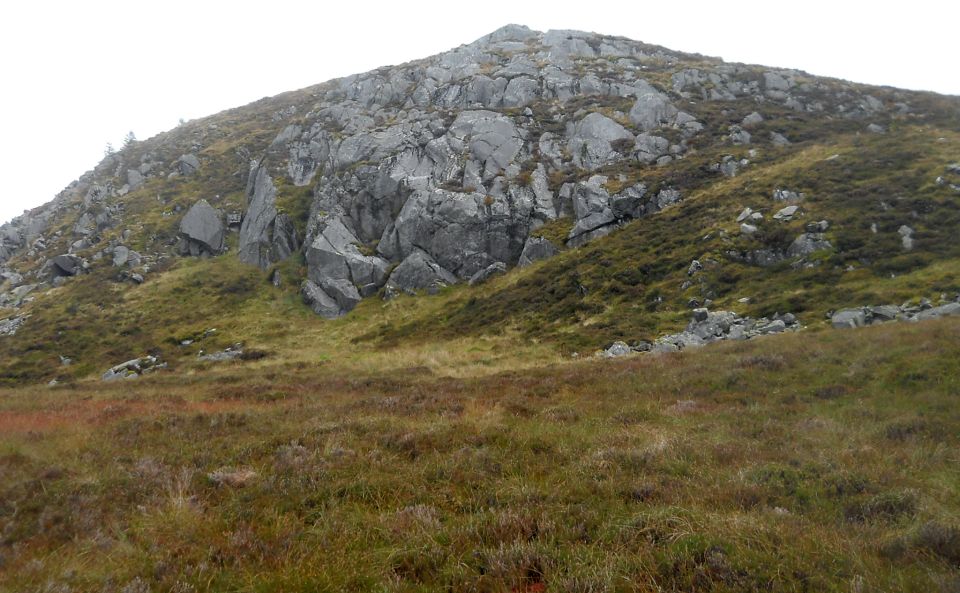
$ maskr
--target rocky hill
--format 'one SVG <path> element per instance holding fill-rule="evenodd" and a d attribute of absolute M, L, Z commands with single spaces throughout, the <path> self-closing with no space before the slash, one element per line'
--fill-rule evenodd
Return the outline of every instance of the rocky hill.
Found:
<path fill-rule="evenodd" d="M 148 353 L 173 364 L 196 360 L 198 334 L 227 326 L 211 343 L 220 349 L 241 341 L 275 349 L 290 347 L 289 332 L 260 325 L 276 312 L 304 328 L 340 328 L 349 344 L 386 350 L 404 343 L 513 332 L 559 352 L 588 351 L 622 339 L 634 344 L 683 327 L 693 307 L 722 306 L 759 317 L 792 314 L 808 325 L 821 323 L 833 309 L 920 299 L 954 301 L 960 288 L 960 247 L 954 239 L 960 220 L 960 99 L 821 78 L 803 72 L 723 62 L 625 39 L 573 31 L 538 32 L 511 24 L 468 45 L 422 60 L 335 80 L 197 120 L 113 153 L 48 203 L 0 227 L 0 362 L 6 382 L 98 375 L 115 363 Z M 425 306 L 406 295 L 439 295 Z"/>

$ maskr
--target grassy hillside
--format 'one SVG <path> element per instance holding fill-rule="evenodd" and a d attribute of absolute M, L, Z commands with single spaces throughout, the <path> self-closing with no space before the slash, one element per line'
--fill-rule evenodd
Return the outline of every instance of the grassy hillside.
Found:
<path fill-rule="evenodd" d="M 159 354 L 176 370 L 197 368 L 197 351 L 221 349 L 238 342 L 280 360 L 335 360 L 337 364 L 396 366 L 393 360 L 417 359 L 446 370 L 445 362 L 428 362 L 450 350 L 476 352 L 473 364 L 517 365 L 547 362 L 572 352 L 589 353 L 615 340 L 649 339 L 678 329 L 687 323 L 691 298 L 756 317 L 793 311 L 805 325 L 818 327 L 831 309 L 868 304 L 900 303 L 917 297 L 954 297 L 960 290 L 960 247 L 953 237 L 960 224 L 960 195 L 947 184 L 935 183 L 960 153 L 960 133 L 947 128 L 903 124 L 883 135 L 851 133 L 783 148 L 761 145 L 736 178 L 723 178 L 708 167 L 731 147 L 706 148 L 668 167 L 626 170 L 627 183 L 644 180 L 651 189 L 683 183 L 687 190 L 682 204 L 634 222 L 609 236 L 478 287 L 455 286 L 434 297 L 404 297 L 389 303 L 369 298 L 346 318 L 332 322 L 316 318 L 301 302 L 296 290 L 305 271 L 299 257 L 280 264 L 283 287 L 273 288 L 266 273 L 238 263 L 233 252 L 208 260 L 169 258 L 158 262 L 142 287 L 118 282 L 116 269 L 104 265 L 48 293 L 26 308 L 31 317 L 15 338 L 0 338 L 4 384 L 98 377 L 109 366 L 148 353 Z M 764 268 L 738 261 L 732 254 L 758 249 L 784 250 L 809 222 L 829 220 L 826 236 L 835 249 L 806 257 L 807 265 L 795 266 L 795 259 Z M 800 215 L 788 223 L 770 219 L 783 204 L 770 197 L 778 186 L 805 193 Z M 742 237 L 735 217 L 746 206 L 765 214 L 757 235 Z M 175 217 L 136 216 L 146 224 L 160 224 L 150 236 L 174 236 Z M 568 231 L 569 219 L 560 219 L 539 232 L 558 240 Z M 914 249 L 905 252 L 897 229 L 906 224 L 915 230 Z M 704 270 L 692 278 L 686 270 L 693 259 L 703 262 Z M 185 347 L 180 342 L 201 336 L 207 329 L 218 329 L 212 336 Z M 60 367 L 60 355 L 74 359 L 74 366 Z M 747 157 L 747 148 L 736 148 L 734 155 Z M 128 211 L 141 200 L 132 195 Z"/>
<path fill-rule="evenodd" d="M 285 356 L 157 375 L 132 383 L 90 383 L 0 391 L 0 591 L 645 591 L 956 591 L 960 584 L 959 409 L 960 375 L 960 320 L 894 324 L 857 331 L 808 332 L 712 346 L 695 352 L 542 365 L 528 370 L 504 370 L 530 360 L 513 349 L 505 360 L 497 341 L 462 341 L 454 348 L 358 359 L 345 336 L 349 320 L 323 325 L 304 315 L 294 319 L 306 341 L 341 344 L 342 350 L 317 345 L 310 356 Z M 282 298 L 266 301 L 240 296 L 238 311 L 251 306 L 296 309 Z M 203 311 L 184 307 L 184 327 L 204 328 Z M 358 316 L 406 316 L 399 306 L 375 312 L 366 304 Z M 143 304 L 166 288 L 159 282 L 135 292 Z M 280 330 L 281 322 L 267 315 L 259 335 Z M 198 263 L 172 273 L 189 278 L 206 270 Z M 403 302 L 426 315 L 433 299 Z"/>

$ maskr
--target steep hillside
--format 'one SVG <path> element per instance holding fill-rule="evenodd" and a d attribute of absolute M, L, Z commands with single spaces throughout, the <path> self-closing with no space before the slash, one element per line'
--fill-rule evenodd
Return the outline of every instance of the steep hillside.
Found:
<path fill-rule="evenodd" d="M 114 364 L 150 353 L 174 369 L 197 367 L 199 350 L 220 351 L 239 342 L 262 355 L 318 359 L 404 352 L 425 357 L 437 344 L 499 342 L 541 361 L 600 348 L 612 342 L 650 340 L 686 325 L 692 307 L 706 305 L 756 317 L 790 313 L 814 327 L 836 308 L 923 299 L 954 301 L 960 288 L 957 241 L 950 240 L 960 221 L 960 100 L 947 97 L 822 79 L 802 72 L 736 64 L 602 35 L 509 26 L 466 46 L 423 60 L 337 80 L 194 121 L 108 156 L 50 203 L 1 228 L 0 361 L 4 383 L 97 376 Z"/>

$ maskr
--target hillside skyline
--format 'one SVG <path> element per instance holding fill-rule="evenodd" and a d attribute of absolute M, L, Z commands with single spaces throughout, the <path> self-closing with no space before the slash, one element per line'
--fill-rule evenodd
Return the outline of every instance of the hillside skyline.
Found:
<path fill-rule="evenodd" d="M 743 3 L 736 19 L 748 36 L 731 36 L 726 15 L 711 15 L 711 23 L 687 23 L 684 30 L 650 25 L 667 17 L 663 9 L 646 6 L 642 11 L 623 3 L 605 3 L 575 18 L 561 10 L 549 15 L 525 6 L 497 11 L 498 5 L 465 23 L 441 23 L 437 17 L 413 22 L 398 14 L 386 24 L 350 24 L 356 17 L 344 9 L 334 9 L 333 20 L 347 24 L 314 36 L 307 29 L 292 37 L 284 24 L 282 5 L 266 17 L 238 14 L 222 15 L 214 8 L 192 8 L 190 22 L 206 34 L 197 44 L 172 45 L 165 42 L 165 32 L 176 25 L 175 10 L 147 19 L 127 16 L 137 24 L 139 43 L 133 52 L 109 38 L 91 38 L 83 31 L 116 18 L 112 2 L 100 2 L 84 8 L 65 8 L 71 18 L 50 27 L 36 8 L 17 7 L 13 20 L 23 25 L 2 42 L 6 55 L 26 55 L 20 62 L 8 64 L 7 79 L 34 92 L 1 100 L 15 114 L 10 137 L 17 139 L 3 148 L 3 159 L 22 174 L 8 181 L 8 196 L 0 204 L 0 223 L 44 203 L 99 161 L 108 142 L 119 150 L 128 131 L 142 140 L 176 127 L 178 121 L 204 117 L 269 96 L 306 87 L 332 79 L 437 54 L 480 37 L 511 21 L 539 30 L 572 29 L 614 34 L 684 52 L 697 52 L 729 61 L 803 70 L 813 74 L 865 83 L 954 94 L 960 93 L 960 84 L 949 79 L 929 56 L 945 55 L 949 37 L 937 33 L 955 9 L 921 2 L 909 15 L 857 14 L 855 10 L 836 8 L 828 21 L 813 18 L 827 6 L 813 3 L 803 15 L 790 15 L 793 30 L 816 30 L 817 47 L 806 43 L 774 43 L 772 34 L 782 17 L 753 9 L 756 3 Z M 233 53 L 238 30 L 265 40 L 257 52 Z M 289 67 L 281 60 L 300 55 L 332 56 Z M 51 137 L 57 137 L 57 159 L 36 158 L 49 145 Z M 107 77 L 92 76 L 88 65 L 105 59 Z M 909 41 L 894 49 L 889 41 L 892 34 Z M 608 14 L 634 14 L 636 18 L 610 20 Z M 855 53 L 837 49 L 846 46 L 863 48 Z M 64 101 L 63 88 L 70 88 L 70 101 Z M 935 10 L 946 18 L 927 19 Z M 219 70 L 216 76 L 209 76 L 213 63 Z M 268 42 L 283 37 L 284 43 Z"/>

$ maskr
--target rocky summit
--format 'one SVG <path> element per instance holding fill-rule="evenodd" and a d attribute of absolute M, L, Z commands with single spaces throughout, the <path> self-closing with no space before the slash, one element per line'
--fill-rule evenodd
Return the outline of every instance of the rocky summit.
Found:
<path fill-rule="evenodd" d="M 799 71 L 735 64 L 615 37 L 575 31 L 540 32 L 510 24 L 474 42 L 429 58 L 339 79 L 192 122 L 111 154 L 49 203 L 0 227 L 0 263 L 3 267 L 2 301 L 10 310 L 4 331 L 12 335 L 52 291 L 94 274 L 132 288 L 159 278 L 185 258 L 231 259 L 268 272 L 275 287 L 296 288 L 306 308 L 327 320 L 347 315 L 365 299 L 392 300 L 399 295 L 432 294 L 459 283 L 477 286 L 492 278 L 578 249 L 642 219 L 681 219 L 673 235 L 694 237 L 700 224 L 698 266 L 680 286 L 681 293 L 699 289 L 688 301 L 713 301 L 720 295 L 699 273 L 703 259 L 715 275 L 723 267 L 851 269 L 881 265 L 910 252 L 918 264 L 949 227 L 934 212 L 957 201 L 957 168 L 949 162 L 932 168 L 939 174 L 906 192 L 863 183 L 863 204 L 843 203 L 837 186 L 811 192 L 811 177 L 859 176 L 904 165 L 882 155 L 870 163 L 865 142 L 880 144 L 924 126 L 956 125 L 956 100 L 930 95 L 819 78 Z M 691 199 L 740 180 L 746 180 L 724 203 L 740 211 L 731 229 L 721 228 L 718 212 L 694 223 L 686 211 L 703 212 L 705 198 L 684 206 Z M 815 159 L 821 172 L 786 172 L 784 162 Z M 818 157 L 818 151 L 840 138 L 856 139 L 852 149 Z M 876 236 L 877 253 L 864 253 L 863 226 Z M 952 136 L 913 141 L 953 144 Z M 664 244 L 662 258 L 682 257 Z"/>

